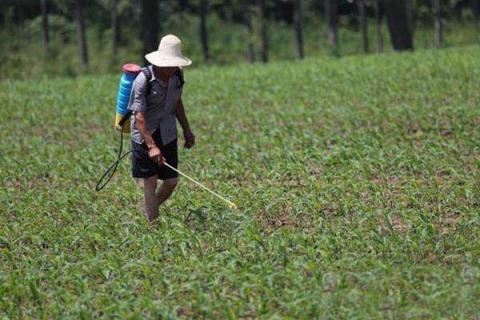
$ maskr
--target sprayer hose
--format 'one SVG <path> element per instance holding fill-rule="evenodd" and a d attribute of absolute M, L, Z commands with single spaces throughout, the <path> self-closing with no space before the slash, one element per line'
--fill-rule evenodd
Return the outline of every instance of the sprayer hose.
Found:
<path fill-rule="evenodd" d="M 129 151 L 123 154 L 122 155 L 123 147 L 123 124 L 120 131 L 120 142 L 119 151 L 117 156 L 117 160 L 109 167 L 101 177 L 97 183 L 96 187 L 96 191 L 99 191 L 103 189 L 109 182 L 115 173 L 119 164 L 121 161 L 123 159 L 133 151 Z"/>

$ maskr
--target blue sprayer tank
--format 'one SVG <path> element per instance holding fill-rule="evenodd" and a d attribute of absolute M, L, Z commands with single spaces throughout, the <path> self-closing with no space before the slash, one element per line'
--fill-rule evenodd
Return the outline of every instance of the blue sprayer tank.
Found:
<path fill-rule="evenodd" d="M 115 128 L 120 131 L 122 128 L 119 123 L 128 112 L 128 106 L 130 98 L 132 86 L 133 82 L 138 74 L 141 70 L 141 67 L 135 64 L 128 63 L 130 64 L 126 64 L 122 67 L 123 73 L 120 80 L 117 97 L 116 111 L 115 124 Z M 123 128 L 123 132 L 130 132 L 130 118 L 124 122 Z"/>

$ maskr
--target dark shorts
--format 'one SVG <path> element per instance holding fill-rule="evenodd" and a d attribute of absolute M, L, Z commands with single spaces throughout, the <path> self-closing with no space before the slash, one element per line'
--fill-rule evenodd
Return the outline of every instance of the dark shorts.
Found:
<path fill-rule="evenodd" d="M 164 180 L 170 179 L 178 177 L 178 173 L 164 165 L 160 166 L 158 164 L 151 160 L 148 154 L 148 148 L 145 143 L 139 144 L 131 140 L 132 148 L 132 152 L 131 156 L 132 164 L 132 176 L 135 178 L 147 178 L 157 174 L 159 179 Z M 160 130 L 157 130 L 152 136 L 156 144 L 160 150 L 167 163 L 176 168 L 178 167 L 178 158 L 177 139 L 165 145 L 162 144 L 160 134 Z"/>

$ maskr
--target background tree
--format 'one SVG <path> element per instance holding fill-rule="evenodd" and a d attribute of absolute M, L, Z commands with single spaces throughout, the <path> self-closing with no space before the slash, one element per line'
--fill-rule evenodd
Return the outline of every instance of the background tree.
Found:
<path fill-rule="evenodd" d="M 441 1 L 439 0 L 432 0 L 433 13 L 435 18 L 435 46 L 438 48 L 443 47 L 443 17 Z"/>
<path fill-rule="evenodd" d="M 48 5 L 47 0 L 40 0 L 41 4 L 42 24 L 43 44 L 45 56 L 49 55 L 48 54 L 49 40 L 49 35 L 48 14 Z"/>
<path fill-rule="evenodd" d="M 478 23 L 480 18 L 480 0 L 471 0 L 472 11 L 473 11 L 476 22 Z"/>
<path fill-rule="evenodd" d="M 413 41 L 413 29 L 411 17 L 411 7 L 410 0 L 385 0 L 385 11 L 387 18 L 387 23 L 390 34 L 391 40 L 394 50 L 399 51 L 410 50 L 414 50 Z"/>
<path fill-rule="evenodd" d="M 261 44 L 260 45 L 260 54 L 261 60 L 264 64 L 268 62 L 268 37 L 267 30 L 266 5 L 265 0 L 257 0 L 257 4 L 259 15 L 260 40 Z"/>
<path fill-rule="evenodd" d="M 118 46 L 120 33 L 118 21 L 118 4 L 117 0 L 111 0 L 111 17 L 112 39 L 112 53 L 113 57 L 116 57 L 118 49 Z"/>
<path fill-rule="evenodd" d="M 325 0 L 324 2 L 325 16 L 327 32 L 328 41 L 331 47 L 335 54 L 339 53 L 338 52 L 337 26 L 338 24 L 338 0 Z"/>
<path fill-rule="evenodd" d="M 203 60 L 206 61 L 210 60 L 210 48 L 209 44 L 208 21 L 208 17 L 212 9 L 217 9 L 223 19 L 227 19 L 228 14 L 229 16 L 228 10 L 219 10 L 221 9 L 225 9 L 221 4 L 220 0 L 180 0 L 178 3 L 178 9 L 181 11 L 188 12 L 194 15 L 199 17 L 198 32 L 198 37 L 202 53 Z M 231 6 L 230 0 L 222 0 L 225 2 L 225 6 Z M 172 13 L 175 11 L 175 7 L 171 7 L 170 9 Z"/>
<path fill-rule="evenodd" d="M 303 59 L 304 57 L 304 48 L 302 30 L 302 1 L 300 0 L 293 0 L 294 7 L 293 14 L 293 19 L 295 32 L 296 46 L 296 53 L 297 59 Z"/>
<path fill-rule="evenodd" d="M 368 21 L 366 11 L 366 0 L 357 0 L 358 9 L 359 13 L 360 23 L 362 35 L 363 47 L 364 52 L 367 53 L 369 52 L 369 47 L 368 26 Z"/>
<path fill-rule="evenodd" d="M 376 40 L 376 44 L 377 52 L 383 52 L 383 43 L 382 28 L 383 14 L 384 16 L 383 0 L 373 0 L 374 5 L 375 17 L 375 26 Z"/>
<path fill-rule="evenodd" d="M 159 0 L 141 0 L 141 17 L 140 21 L 141 27 L 141 35 L 143 46 L 143 55 L 156 50 L 158 48 L 159 42 L 160 25 L 159 16 Z"/>
<path fill-rule="evenodd" d="M 13 4 L 13 22 L 18 25 L 22 25 L 25 19 L 24 11 L 22 8 L 22 2 L 20 1 L 14 1 Z"/>
<path fill-rule="evenodd" d="M 79 48 L 80 56 L 81 68 L 83 71 L 87 70 L 89 65 L 89 61 L 87 43 L 86 36 L 85 23 L 83 11 L 84 9 L 83 4 L 83 0 L 75 0 L 75 9 L 74 7 L 75 13 L 74 13 L 77 29 L 77 39 Z"/>
<path fill-rule="evenodd" d="M 209 59 L 209 47 L 208 40 L 207 21 L 207 17 L 209 9 L 208 7 L 209 5 L 208 0 L 200 0 L 199 7 L 200 25 L 199 29 L 200 37 L 200 41 L 202 46 L 202 50 L 204 61 L 208 61 Z"/>
<path fill-rule="evenodd" d="M 255 53 L 253 39 L 254 39 L 254 35 L 252 23 L 251 12 L 252 7 L 250 1 L 246 0 L 243 0 L 241 8 L 243 13 L 242 20 L 245 29 L 246 39 L 246 48 L 247 58 L 250 63 L 255 63 Z"/>
<path fill-rule="evenodd" d="M 329 46 L 334 54 L 339 54 L 340 39 L 337 30 L 342 26 L 345 36 L 344 54 L 349 54 L 372 50 L 372 39 L 368 38 L 368 16 L 375 14 L 376 51 L 383 51 L 382 27 L 383 15 L 387 15 L 388 30 L 394 50 L 408 50 L 414 47 L 412 12 L 422 38 L 433 32 L 435 46 L 444 46 L 445 23 L 450 20 L 452 32 L 463 35 L 459 37 L 451 37 L 451 45 L 477 43 L 474 32 L 468 28 L 479 28 L 473 25 L 478 10 L 478 0 L 264 0 L 179 0 L 175 1 L 155 0 L 2 0 L 0 4 L 0 37 L 2 69 L 0 75 L 20 75 L 25 72 L 4 70 L 20 70 L 19 65 L 25 65 L 32 53 L 42 57 L 48 51 L 44 64 L 38 64 L 30 73 L 72 76 L 88 68 L 99 73 L 116 71 L 119 61 L 133 61 L 134 55 L 156 51 L 163 26 L 168 27 L 168 31 L 179 35 L 185 43 L 186 54 L 197 60 L 204 58 L 213 63 L 234 63 L 245 59 L 245 53 L 249 62 L 286 58 L 292 55 L 301 59 L 305 54 L 305 45 L 315 40 L 315 34 L 305 32 L 304 28 L 319 29 L 325 15 Z M 322 56 L 325 52 L 325 47 L 311 45 L 312 54 Z M 429 47 L 428 42 L 422 41 L 420 45 Z M 193 28 L 185 22 L 195 21 Z M 79 52 L 72 57 L 71 51 Z M 214 57 L 212 50 L 216 41 Z"/>

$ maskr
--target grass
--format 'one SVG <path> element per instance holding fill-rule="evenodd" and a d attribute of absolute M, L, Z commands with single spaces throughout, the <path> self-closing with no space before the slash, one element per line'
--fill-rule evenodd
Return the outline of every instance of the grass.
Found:
<path fill-rule="evenodd" d="M 0 82 L 1 149 L 0 236 L 0 317 L 7 318 L 253 318 L 478 318 L 480 314 L 480 225 L 479 150 L 480 46 L 466 48 L 303 61 L 305 62 L 187 70 L 184 100 L 199 144 L 191 151 L 180 150 L 180 168 L 236 202 L 240 209 L 233 212 L 208 194 L 183 180 L 171 201 L 161 211 L 161 224 L 150 229 L 141 213 L 142 190 L 129 175 L 129 163 L 124 163 L 107 189 L 97 194 L 93 189 L 100 174 L 114 159 L 119 135 L 113 130 L 114 104 L 118 76 L 86 76 L 75 79 Z"/>

